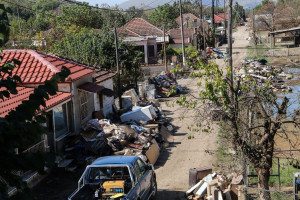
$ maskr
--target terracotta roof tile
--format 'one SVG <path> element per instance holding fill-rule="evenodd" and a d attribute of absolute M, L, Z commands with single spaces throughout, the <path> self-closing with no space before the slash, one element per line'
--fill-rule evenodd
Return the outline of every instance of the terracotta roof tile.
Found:
<path fill-rule="evenodd" d="M 94 74 L 93 77 L 94 78 L 96 83 L 100 83 L 113 77 L 116 75 L 116 72 L 101 70 L 102 69 L 97 69 Z"/>
<path fill-rule="evenodd" d="M 86 83 L 85 83 L 79 86 L 78 88 L 84 90 L 95 93 L 102 91 L 104 88 L 105 87 L 96 84 L 94 83 L 88 82 Z"/>
<path fill-rule="evenodd" d="M 168 33 L 170 37 L 170 43 L 180 44 L 182 43 L 181 40 L 181 29 L 179 28 L 173 28 L 175 29 L 170 29 Z M 187 43 L 191 42 L 192 38 L 193 38 L 193 34 L 195 34 L 194 32 L 194 28 L 190 28 L 184 27 L 184 42 Z"/>
<path fill-rule="evenodd" d="M 92 74 L 94 70 L 89 66 L 78 63 L 59 57 L 42 53 L 32 50 L 26 50 L 28 49 L 23 50 L 4 50 L 2 54 L 3 58 L 0 64 L 1 65 L 8 60 L 16 59 L 21 62 L 21 66 L 16 66 L 13 71 L 13 75 L 16 74 L 21 73 L 22 80 L 23 84 L 32 84 L 41 83 L 40 79 L 36 80 L 37 77 L 43 77 L 42 82 L 50 79 L 53 75 L 61 70 L 62 66 L 65 66 L 70 69 L 71 73 L 69 77 L 66 80 L 71 82 L 80 78 L 88 74 Z M 71 68 L 75 68 L 77 70 L 72 70 Z"/>
<path fill-rule="evenodd" d="M 0 117 L 4 117 L 11 111 L 16 109 L 24 100 L 28 100 L 30 95 L 34 92 L 34 88 L 18 87 L 17 88 L 18 94 L 15 95 L 11 94 L 9 98 L 4 98 L 4 100 L 0 100 Z M 63 102 L 71 98 L 73 94 L 69 93 L 57 92 L 57 94 L 53 96 L 50 96 L 49 100 L 46 100 L 46 107 L 41 107 L 39 112 L 44 111 L 50 109 Z M 0 92 L 2 90 L 3 92 L 4 88 L 0 88 Z"/>
<path fill-rule="evenodd" d="M 228 19 L 228 14 L 223 15 L 225 14 L 223 13 L 217 13 L 219 14 L 215 14 L 214 16 L 215 20 L 215 23 L 222 23 L 220 22 L 224 21 L 225 16 L 227 21 Z"/>
<path fill-rule="evenodd" d="M 133 19 L 123 26 L 117 29 L 118 35 L 121 37 L 135 37 L 148 36 L 163 37 L 163 31 L 157 27 L 145 20 L 141 18 L 135 18 Z"/>

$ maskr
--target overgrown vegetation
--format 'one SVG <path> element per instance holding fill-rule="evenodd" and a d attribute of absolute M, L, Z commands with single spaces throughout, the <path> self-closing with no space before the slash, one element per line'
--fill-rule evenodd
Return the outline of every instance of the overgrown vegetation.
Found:
<path fill-rule="evenodd" d="M 285 97 L 280 105 L 276 100 L 277 98 L 269 84 L 261 84 L 252 79 L 248 74 L 245 78 L 237 77 L 234 80 L 230 66 L 224 71 L 214 62 L 205 63 L 198 57 L 192 66 L 199 71 L 192 72 L 192 75 L 200 79 L 199 85 L 204 84 L 203 88 L 199 93 L 200 100 L 202 104 L 200 115 L 200 121 L 206 122 L 210 128 L 210 120 L 206 120 L 214 109 L 225 121 L 221 127 L 227 135 L 223 139 L 228 142 L 231 148 L 240 155 L 243 154 L 249 164 L 253 166 L 258 176 L 258 187 L 267 190 L 269 189 L 269 185 L 270 171 L 273 165 L 273 154 L 275 142 L 274 138 L 278 133 L 279 129 L 284 132 L 283 124 L 291 123 L 298 127 L 298 121 L 288 119 L 282 114 L 288 105 L 288 99 Z M 191 105 L 195 107 L 195 99 L 188 100 L 182 96 L 176 101 L 181 105 L 187 107 Z M 270 199 L 270 192 L 264 191 L 259 193 L 261 199 Z"/>

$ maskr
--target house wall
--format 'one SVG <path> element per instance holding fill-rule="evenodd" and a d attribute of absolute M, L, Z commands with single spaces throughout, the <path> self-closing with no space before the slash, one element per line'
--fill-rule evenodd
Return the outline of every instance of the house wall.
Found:
<path fill-rule="evenodd" d="M 144 55 L 145 63 L 148 63 L 149 54 L 148 50 L 148 46 L 154 46 L 154 57 L 158 56 L 157 55 L 157 42 L 155 38 L 148 38 L 147 40 L 143 40 L 131 42 L 134 43 L 138 46 L 144 46 Z"/>
<path fill-rule="evenodd" d="M 65 92 L 71 92 L 71 83 L 59 83 L 58 86 L 58 91 Z"/>
<path fill-rule="evenodd" d="M 109 97 L 105 95 L 103 95 L 103 112 L 106 117 L 109 113 L 112 113 L 112 106 L 114 103 L 114 96 L 110 97 Z M 98 84 L 99 85 L 109 89 L 113 90 L 113 80 L 112 78 L 107 80 L 106 80 Z M 99 100 L 98 101 L 100 104 Z"/>
<path fill-rule="evenodd" d="M 92 93 L 88 92 L 88 117 L 83 120 L 81 120 L 81 111 L 79 98 L 78 93 L 78 86 L 79 86 L 87 82 L 92 82 L 92 75 L 88 75 L 88 76 L 81 78 L 81 79 L 74 82 L 73 82 L 72 86 L 72 90 L 73 98 L 72 96 L 73 108 L 73 113 L 74 131 L 75 133 L 79 133 L 80 131 L 81 125 L 82 125 L 92 118 L 92 112 L 95 111 L 94 102 L 94 93 Z"/>
<path fill-rule="evenodd" d="M 181 48 L 182 46 L 182 44 L 178 43 L 180 44 L 170 44 L 170 47 L 173 48 Z M 185 47 L 192 46 L 192 44 L 190 43 L 185 43 L 184 45 Z"/>

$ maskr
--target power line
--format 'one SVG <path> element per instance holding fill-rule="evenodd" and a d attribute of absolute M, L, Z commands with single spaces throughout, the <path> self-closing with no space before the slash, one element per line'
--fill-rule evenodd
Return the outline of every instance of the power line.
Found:
<path fill-rule="evenodd" d="M 131 13 L 136 11 L 133 10 L 124 10 L 114 9 L 98 7 L 85 4 L 80 2 L 69 0 L 60 0 L 66 2 L 73 4 L 74 4 L 91 8 L 101 10 L 103 10 L 115 12 L 120 12 Z M 37 12 L 42 13 L 42 12 L 37 11 L 22 5 L 15 2 L 11 2 L 6 0 L 1 0 L 9 4 L 11 4 L 19 7 L 25 9 L 32 11 L 33 11 Z M 136 12 L 144 12 L 147 11 L 156 9 L 160 6 L 156 6 L 158 7 L 146 9 L 139 9 L 137 8 Z M 170 1 L 162 5 L 161 6 L 168 4 L 174 1 L 175 0 L 170 0 Z M 155 2 L 156 0 L 152 2 L 149 5 Z"/>

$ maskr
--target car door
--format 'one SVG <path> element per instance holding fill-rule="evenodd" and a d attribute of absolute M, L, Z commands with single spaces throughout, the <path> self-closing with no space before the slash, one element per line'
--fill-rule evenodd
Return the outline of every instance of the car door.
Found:
<path fill-rule="evenodd" d="M 146 200 L 148 198 L 150 190 L 151 190 L 151 171 L 149 170 L 147 170 L 147 168 L 144 162 L 140 159 L 139 158 L 136 162 L 137 165 L 140 171 L 140 180 L 141 194 L 141 198 L 144 200 Z"/>
<path fill-rule="evenodd" d="M 129 192 L 126 199 L 130 200 L 134 200 L 138 199 L 138 198 L 140 195 L 140 184 L 138 180 L 138 176 L 137 173 L 131 165 L 130 168 L 132 176 L 133 182 L 132 187 L 133 187 Z"/>

